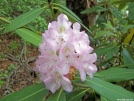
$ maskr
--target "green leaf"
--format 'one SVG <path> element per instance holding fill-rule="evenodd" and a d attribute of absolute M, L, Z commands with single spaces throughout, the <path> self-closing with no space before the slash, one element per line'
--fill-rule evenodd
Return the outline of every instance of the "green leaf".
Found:
<path fill-rule="evenodd" d="M 109 31 L 100 31 L 95 35 L 94 39 L 95 37 L 95 39 L 105 35 L 110 36 L 110 35 L 114 36 L 116 35 Z"/>
<path fill-rule="evenodd" d="M 24 28 L 20 28 L 20 29 L 15 30 L 16 33 L 24 39 L 29 42 L 36 46 L 39 46 L 39 43 L 43 42 L 42 41 L 42 40 L 41 36 L 37 34 L 30 30 Z"/>
<path fill-rule="evenodd" d="M 134 25 L 130 24 L 124 27 L 122 33 L 123 31 L 123 33 L 128 31 L 129 29 L 134 28 Z"/>
<path fill-rule="evenodd" d="M 92 7 L 85 10 L 80 13 L 83 14 L 88 14 L 93 12 L 97 12 L 98 13 L 104 11 L 106 11 L 106 8 L 104 8 L 99 5 Z"/>
<path fill-rule="evenodd" d="M 116 7 L 112 6 L 110 6 L 110 10 L 113 16 L 114 15 L 119 21 L 123 21 L 122 16 L 120 11 L 118 11 L 118 9 Z"/>
<path fill-rule="evenodd" d="M 10 21 L 9 21 L 3 17 L 0 17 L 0 20 L 6 22 L 6 23 L 10 23 Z"/>
<path fill-rule="evenodd" d="M 106 70 L 101 71 L 95 74 L 95 75 L 99 75 L 99 77 L 106 80 L 106 81 L 113 82 L 119 82 L 127 80 L 130 80 L 134 78 L 134 69 L 119 68 L 113 67 L 114 68 L 110 68 Z"/>
<path fill-rule="evenodd" d="M 109 28 L 114 31 L 116 32 L 116 30 L 111 24 L 111 23 L 108 24 L 106 23 L 103 24 L 108 28 Z"/>
<path fill-rule="evenodd" d="M 61 87 L 60 89 L 50 96 L 49 97 L 47 100 L 48 101 L 66 101 L 65 94 L 64 96 L 63 89 Z"/>
<path fill-rule="evenodd" d="M 91 79 L 88 77 L 87 78 L 85 81 L 86 85 L 87 84 L 93 89 L 100 95 L 105 97 L 106 98 L 111 101 L 117 101 L 117 99 L 134 99 L 134 93 L 128 91 L 124 89 L 124 88 L 113 84 L 105 81 L 101 79 L 94 77 Z M 79 78 L 78 78 L 76 79 L 81 79 Z"/>
<path fill-rule="evenodd" d="M 121 10 L 126 7 L 126 4 L 119 4 L 119 5 L 118 9 Z"/>
<path fill-rule="evenodd" d="M 15 19 L 5 28 L 4 33 L 6 33 L 14 30 L 24 25 L 25 25 L 31 21 L 43 12 L 46 7 L 42 7 L 44 8 L 37 8 L 25 13 L 21 15 Z"/>
<path fill-rule="evenodd" d="M 71 92 L 66 94 L 66 100 L 69 101 L 80 101 L 81 98 L 82 100 L 83 95 L 84 97 L 85 92 L 89 90 L 90 89 L 78 89 L 80 90 L 75 90 Z"/>
<path fill-rule="evenodd" d="M 66 0 L 53 0 L 53 3 L 64 5 L 66 6 Z"/>
<path fill-rule="evenodd" d="M 83 21 L 78 17 L 78 16 L 65 6 L 60 4 L 52 3 L 56 6 L 59 7 L 62 11 L 66 11 L 66 12 L 70 14 L 68 15 L 71 15 L 76 19 L 81 22 Z"/>
<path fill-rule="evenodd" d="M 101 101 L 110 101 L 108 99 L 102 96 L 101 97 Z"/>
<path fill-rule="evenodd" d="M 115 0 L 115 1 L 111 3 L 116 4 L 125 4 L 129 2 L 134 2 L 134 0 Z"/>
<path fill-rule="evenodd" d="M 94 49 L 96 50 L 92 51 L 94 52 L 99 56 L 106 54 L 111 50 L 112 50 L 116 47 L 110 46 L 107 47 Z"/>
<path fill-rule="evenodd" d="M 130 21 L 133 21 L 134 19 L 134 15 L 133 17 L 134 13 L 134 8 L 133 10 L 134 6 L 134 2 L 132 3 L 131 3 L 128 9 L 129 10 L 129 14 L 128 17 Z"/>
<path fill-rule="evenodd" d="M 116 53 L 117 55 L 118 50 L 119 52 L 119 47 L 114 47 L 113 49 L 109 50 L 107 54 L 106 55 L 105 60 L 108 60 L 112 58 Z"/>
<path fill-rule="evenodd" d="M 134 61 L 127 50 L 127 49 L 124 48 L 123 51 L 123 56 L 124 64 L 134 64 Z M 134 66 L 128 66 L 128 68 L 134 69 Z"/>
<path fill-rule="evenodd" d="M 43 98 L 48 92 L 49 91 L 45 89 L 45 86 L 42 82 L 41 84 L 37 84 L 32 86 L 27 87 L 19 91 L 8 95 L 0 99 L 0 101 L 41 101 L 42 98 L 43 100 Z"/>

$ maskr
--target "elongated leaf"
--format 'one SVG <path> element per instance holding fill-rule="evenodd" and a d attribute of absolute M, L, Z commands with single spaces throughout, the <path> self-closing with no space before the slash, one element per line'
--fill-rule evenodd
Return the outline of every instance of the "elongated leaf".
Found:
<path fill-rule="evenodd" d="M 50 96 L 49 97 L 47 100 L 48 101 L 66 101 L 65 94 L 64 96 L 63 89 L 61 87 L 60 89 Z"/>
<path fill-rule="evenodd" d="M 9 21 L 3 17 L 0 17 L 0 20 L 6 22 L 6 23 L 10 23 L 10 21 Z"/>
<path fill-rule="evenodd" d="M 127 32 L 129 29 L 134 28 L 134 25 L 130 24 L 124 27 L 122 32 Z"/>
<path fill-rule="evenodd" d="M 113 49 L 109 50 L 105 58 L 105 60 L 109 60 L 110 59 L 116 54 L 117 54 L 118 50 L 119 52 L 119 47 L 114 47 Z"/>
<path fill-rule="evenodd" d="M 39 46 L 39 43 L 43 42 L 42 41 L 42 40 L 41 36 L 37 34 L 30 30 L 23 28 L 19 28 L 21 29 L 17 29 L 15 32 L 24 39 L 29 42 L 36 46 Z"/>
<path fill-rule="evenodd" d="M 31 21 L 43 12 L 45 8 L 44 7 L 42 8 L 37 8 L 25 13 L 21 15 L 15 19 L 5 28 L 4 33 L 6 33 L 10 31 L 12 31 L 30 22 Z"/>
<path fill-rule="evenodd" d="M 71 15 L 76 19 L 81 22 L 82 22 L 80 18 L 78 16 L 65 6 L 60 4 L 53 3 L 54 5 L 59 7 L 59 9 L 60 7 L 62 11 L 65 11 L 69 13 L 69 15 Z"/>
<path fill-rule="evenodd" d="M 85 10 L 80 13 L 83 14 L 88 14 L 93 12 L 97 12 L 98 13 L 104 11 L 106 11 L 106 8 L 104 8 L 99 5 L 92 7 Z"/>
<path fill-rule="evenodd" d="M 66 6 L 66 0 L 53 0 L 53 3 L 64 5 Z"/>
<path fill-rule="evenodd" d="M 104 24 L 106 27 L 111 29 L 116 32 L 116 29 L 110 24 L 112 23 L 106 24 L 108 23 L 104 23 Z"/>
<path fill-rule="evenodd" d="M 117 10 L 118 9 L 113 6 L 111 6 L 110 9 L 111 13 L 120 21 L 123 21 L 121 14 L 121 12 Z"/>
<path fill-rule="evenodd" d="M 19 91 L 8 95 L 0 99 L 0 101 L 41 101 L 42 98 L 43 100 L 43 98 L 48 92 L 49 91 L 45 89 L 45 86 L 42 82 L 41 84 L 37 84 L 32 86 L 27 87 Z"/>
<path fill-rule="evenodd" d="M 125 4 L 129 2 L 134 2 L 134 0 L 115 0 L 115 1 L 111 3 L 116 4 Z"/>
<path fill-rule="evenodd" d="M 86 85 L 87 84 L 96 91 L 99 95 L 103 96 L 109 100 L 112 101 L 117 101 L 117 99 L 134 99 L 134 93 L 128 91 L 124 89 L 124 88 L 113 84 L 105 81 L 101 79 L 94 77 L 91 79 L 88 77 L 87 78 L 85 81 Z M 78 79 L 80 79 L 79 77 Z"/>
<path fill-rule="evenodd" d="M 123 56 L 124 64 L 134 64 L 134 61 L 127 50 L 127 49 L 124 48 L 123 51 Z M 128 68 L 134 69 L 134 66 L 128 66 Z"/>
<path fill-rule="evenodd" d="M 126 4 L 119 4 L 118 10 L 119 8 L 120 12 L 125 6 L 126 8 Z"/>
<path fill-rule="evenodd" d="M 110 101 L 108 99 L 102 96 L 101 97 L 101 101 Z"/>
<path fill-rule="evenodd" d="M 69 101 L 80 101 L 81 97 L 82 98 L 86 91 L 90 90 L 88 89 L 78 89 L 80 90 L 76 90 L 67 94 L 66 95 L 66 100 Z"/>
<path fill-rule="evenodd" d="M 114 68 L 116 67 L 112 68 L 109 69 L 105 70 L 104 70 L 95 74 L 99 75 L 102 79 L 103 77 L 106 81 L 113 82 L 119 82 L 132 79 L 134 78 L 134 69 L 119 68 Z"/>
<path fill-rule="evenodd" d="M 107 47 L 94 49 L 96 50 L 93 51 L 99 56 L 106 54 L 111 50 L 115 48 L 116 47 L 110 46 Z"/>
<path fill-rule="evenodd" d="M 134 10 L 131 8 L 134 8 L 134 2 L 132 3 L 131 4 L 128 9 L 129 11 L 128 15 L 130 15 L 128 17 L 131 22 L 132 20 L 133 22 L 134 18 L 133 14 L 134 16 Z"/>
<path fill-rule="evenodd" d="M 95 37 L 95 39 L 105 35 L 109 36 L 110 35 L 114 36 L 116 35 L 109 31 L 100 31 L 95 35 L 94 39 Z"/>

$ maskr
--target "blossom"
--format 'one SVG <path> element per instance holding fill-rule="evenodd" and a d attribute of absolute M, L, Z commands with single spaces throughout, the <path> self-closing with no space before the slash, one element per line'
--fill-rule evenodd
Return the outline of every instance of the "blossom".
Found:
<path fill-rule="evenodd" d="M 39 47 L 40 55 L 39 55 L 37 60 L 36 61 L 36 65 L 34 69 L 36 71 L 39 73 L 39 77 L 41 81 L 43 81 L 46 86 L 46 89 L 50 90 L 53 93 L 55 93 L 61 86 L 65 91 L 70 92 L 71 92 L 73 88 L 71 81 L 74 77 L 77 72 L 78 71 L 79 71 L 81 80 L 83 81 L 86 80 L 86 74 L 92 78 L 94 73 L 97 71 L 97 67 L 94 64 L 94 63 L 97 59 L 97 57 L 96 53 L 92 53 L 93 49 L 93 48 L 89 46 L 90 42 L 88 36 L 85 32 L 86 31 L 80 31 L 80 24 L 77 22 L 73 24 L 69 21 L 68 17 L 64 14 L 60 14 L 57 19 L 57 21 L 52 21 L 54 22 L 49 23 L 48 28 L 42 35 L 43 42 L 39 45 Z"/>
<path fill-rule="evenodd" d="M 51 76 L 49 77 L 45 80 L 44 81 L 46 85 L 46 88 L 51 90 L 52 93 L 56 93 L 54 92 L 62 86 L 63 89 L 69 92 L 71 92 L 73 87 L 72 88 L 71 81 L 69 79 L 64 76 L 63 75 L 60 69 L 58 68 L 54 68 L 51 73 Z"/>

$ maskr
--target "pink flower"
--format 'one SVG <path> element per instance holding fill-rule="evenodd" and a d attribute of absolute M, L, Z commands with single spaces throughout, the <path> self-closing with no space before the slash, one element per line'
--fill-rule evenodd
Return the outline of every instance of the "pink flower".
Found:
<path fill-rule="evenodd" d="M 93 73 L 97 72 L 97 68 L 93 63 L 96 61 L 97 57 L 95 53 L 93 54 L 86 54 L 79 58 L 81 62 L 80 61 L 80 65 L 78 69 L 79 70 L 82 81 L 85 81 L 86 77 L 86 73 L 87 74 L 91 77 L 89 78 L 93 78 Z"/>
<path fill-rule="evenodd" d="M 67 16 L 64 14 L 60 14 L 57 19 L 57 21 L 52 21 L 54 22 L 49 23 L 48 28 L 42 35 L 43 41 L 40 45 L 39 48 L 40 53 L 41 53 L 36 61 L 36 67 L 33 69 L 39 73 L 39 76 L 40 80 L 44 82 L 46 86 L 47 89 L 54 93 L 61 87 L 66 91 L 69 92 L 71 92 L 73 88 L 70 79 L 71 77 L 73 80 L 75 73 L 76 75 L 76 70 L 78 70 L 80 74 L 81 79 L 83 82 L 86 78 L 86 74 L 88 74 L 92 79 L 94 73 L 97 71 L 97 67 L 94 64 L 94 63 L 97 59 L 97 57 L 95 53 L 91 54 L 91 53 L 93 50 L 93 48 L 89 46 L 90 42 L 87 34 L 83 31 L 81 33 L 80 28 L 80 24 L 77 22 L 73 24 L 69 21 Z"/>
<path fill-rule="evenodd" d="M 51 92 L 54 93 L 55 93 L 55 91 L 59 89 L 61 87 L 65 90 L 69 92 L 71 92 L 73 87 L 72 86 L 70 80 L 64 76 L 63 77 L 64 73 L 63 75 L 61 71 L 59 68 L 54 68 L 51 72 L 51 76 L 49 77 L 45 80 L 44 81 L 46 85 L 47 90 L 48 89 L 50 89 Z"/>
<path fill-rule="evenodd" d="M 89 37 L 88 36 L 84 31 L 80 32 L 80 24 L 77 22 L 73 24 L 73 33 L 74 37 L 73 35 L 74 40 L 81 41 L 85 42 L 88 46 L 89 44 Z"/>

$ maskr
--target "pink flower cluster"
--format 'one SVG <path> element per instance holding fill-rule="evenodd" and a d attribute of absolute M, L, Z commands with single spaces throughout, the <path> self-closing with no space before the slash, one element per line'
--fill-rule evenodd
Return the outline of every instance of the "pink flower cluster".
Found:
<path fill-rule="evenodd" d="M 71 92 L 73 87 L 72 86 L 70 79 L 69 81 L 69 76 L 67 76 L 69 73 L 70 67 L 72 66 L 74 67 L 79 71 L 81 79 L 83 82 L 86 78 L 86 74 L 88 74 L 92 79 L 94 73 L 97 71 L 97 67 L 93 64 L 97 59 L 97 57 L 95 53 L 91 54 L 91 53 L 93 50 L 93 48 L 89 46 L 89 39 L 87 34 L 83 31 L 81 33 L 80 28 L 80 24 L 77 22 L 73 24 L 69 21 L 67 16 L 64 14 L 60 14 L 57 19 L 57 21 L 52 21 L 54 22 L 49 23 L 48 28 L 42 36 L 43 37 L 43 41 L 40 45 L 39 50 L 41 53 L 41 54 L 36 61 L 36 65 L 35 70 L 39 72 L 39 76 L 41 80 L 45 83 L 47 89 L 48 89 L 53 93 L 61 87 L 66 91 Z"/>

